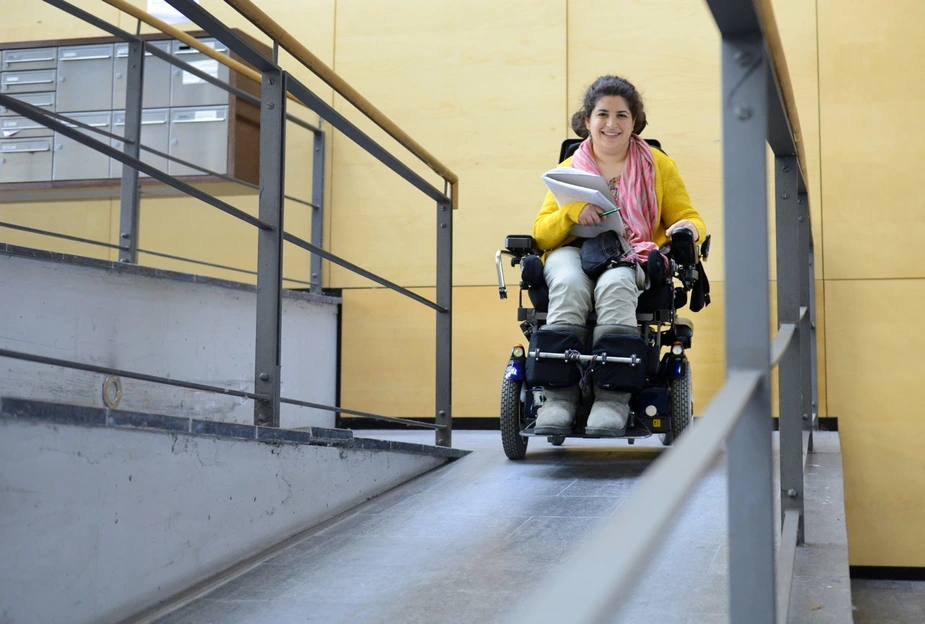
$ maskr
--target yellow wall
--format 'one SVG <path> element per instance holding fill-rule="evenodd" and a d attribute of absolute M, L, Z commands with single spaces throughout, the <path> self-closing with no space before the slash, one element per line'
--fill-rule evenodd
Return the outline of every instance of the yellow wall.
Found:
<path fill-rule="evenodd" d="M 830 414 L 838 417 L 844 461 L 847 520 L 851 564 L 873 566 L 925 566 L 925 544 L 921 539 L 925 482 L 921 450 L 925 444 L 925 429 L 915 391 L 923 369 L 918 356 L 922 338 L 904 321 L 911 312 L 914 321 L 925 292 L 925 252 L 917 237 L 924 220 L 918 189 L 925 129 L 916 121 L 925 102 L 925 86 L 913 78 L 925 71 L 925 45 L 916 28 L 925 13 L 921 2 L 901 0 L 885 3 L 831 0 L 818 0 L 822 169 L 822 221 L 824 225 L 828 372 Z"/>
<path fill-rule="evenodd" d="M 583 0 L 408 0 L 396 4 L 359 0 L 267 0 L 260 5 L 377 106 L 461 177 L 461 205 L 455 216 L 453 410 L 457 418 L 497 416 L 499 380 L 511 345 L 523 340 L 516 323 L 516 299 L 498 301 L 492 257 L 508 233 L 529 232 L 543 192 L 538 174 L 552 166 L 583 89 L 601 72 L 622 73 L 644 92 L 650 124 L 644 135 L 661 139 L 678 166 L 715 239 L 710 271 L 714 304 L 694 317 L 695 409 L 708 403 L 723 381 L 725 342 L 719 51 L 719 36 L 704 3 L 675 0 Z M 887 317 L 913 308 L 925 295 L 916 226 L 922 219 L 914 189 L 923 130 L 915 123 L 925 90 L 914 78 L 925 63 L 925 47 L 916 29 L 923 11 L 918 0 L 873 3 L 856 0 L 774 0 L 774 6 L 799 110 L 807 165 L 816 256 L 820 414 L 839 418 L 844 461 L 848 532 L 852 565 L 925 566 L 925 548 L 918 538 L 925 478 L 917 458 L 925 436 L 915 408 L 917 334 L 890 330 Z M 339 134 L 329 138 L 325 245 L 336 254 L 433 299 L 435 205 Z M 342 406 L 396 416 L 433 415 L 434 312 L 336 267 L 326 266 L 325 285 L 344 289 Z M 254 230 L 192 199 L 146 199 L 142 209 L 142 246 L 253 270 Z M 0 205 L 0 219 L 115 242 L 118 226 L 118 201 Z M 4 2 L 0 37 L 6 41 L 98 34 L 42 3 Z M 443 182 L 282 53 L 283 65 L 433 184 Z M 291 129 L 286 191 L 307 199 L 310 135 Z M 3 241 L 113 258 L 111 252 L 4 231 Z M 305 279 L 308 254 L 286 247 L 286 275 Z M 220 0 L 203 0 L 203 5 L 233 25 L 258 34 Z M 80 4 L 129 30 L 134 23 L 97 0 Z M 288 206 L 289 229 L 307 237 L 308 212 Z M 257 207 L 254 195 L 227 196 L 229 201 L 253 214 Z M 146 263 L 185 271 L 189 265 L 147 258 Z M 195 269 L 203 273 L 251 281 L 237 273 Z M 518 277 L 508 268 L 509 287 Z"/>

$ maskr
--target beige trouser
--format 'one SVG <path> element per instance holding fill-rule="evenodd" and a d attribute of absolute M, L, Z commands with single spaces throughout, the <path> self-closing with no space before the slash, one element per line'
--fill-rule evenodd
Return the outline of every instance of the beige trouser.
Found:
<path fill-rule="evenodd" d="M 578 247 L 563 247 L 549 253 L 545 261 L 544 274 L 549 290 L 549 301 L 547 324 L 564 323 L 582 326 L 586 324 L 588 314 L 594 305 L 598 325 L 636 325 L 636 308 L 639 291 L 636 284 L 636 273 L 633 267 L 614 267 L 604 272 L 594 283 L 582 269 Z"/>

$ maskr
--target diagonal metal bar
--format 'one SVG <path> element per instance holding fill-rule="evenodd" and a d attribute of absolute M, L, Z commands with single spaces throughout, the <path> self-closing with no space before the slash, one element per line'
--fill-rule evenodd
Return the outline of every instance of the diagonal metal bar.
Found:
<path fill-rule="evenodd" d="M 0 222 L 0 227 L 41 235 L 82 243 L 94 245 L 112 249 L 122 249 L 121 246 L 109 243 L 53 232 L 5 222 Z"/>
<path fill-rule="evenodd" d="M 0 94 L 0 103 L 11 110 L 40 123 L 90 148 L 138 170 L 178 190 L 263 230 L 271 228 L 268 224 L 174 177 L 164 173 L 155 167 L 126 155 L 121 151 L 107 144 L 87 136 L 74 128 L 70 128 L 46 115 L 44 111 L 23 103 L 11 97 Z"/>
<path fill-rule="evenodd" d="M 777 366 L 790 344 L 796 329 L 795 324 L 782 324 L 779 328 L 777 333 L 771 345 L 771 352 L 770 367 Z"/>
<path fill-rule="evenodd" d="M 787 624 L 789 614 L 795 565 L 796 549 L 800 524 L 800 512 L 796 510 L 787 510 L 784 514 L 783 526 L 780 540 L 780 546 L 777 555 L 777 624 Z"/>
<path fill-rule="evenodd" d="M 305 250 L 318 255 L 325 259 L 373 281 L 389 288 L 439 312 L 446 312 L 447 309 L 390 281 L 378 276 L 331 253 L 321 248 L 291 234 L 285 233 L 284 240 Z"/>
<path fill-rule="evenodd" d="M 723 387 L 704 411 L 697 425 L 687 430 L 670 451 L 659 458 L 644 474 L 618 513 L 594 534 L 584 540 L 584 544 L 566 566 L 555 572 L 509 621 L 513 624 L 528 622 L 532 624 L 585 624 L 611 622 L 626 596 L 631 594 L 648 562 L 649 555 L 664 538 L 664 532 L 697 482 L 709 468 L 761 382 L 762 372 L 744 370 L 731 373 Z M 633 540 L 627 540 L 626 535 L 633 535 Z"/>
<path fill-rule="evenodd" d="M 385 416 L 361 411 L 348 409 L 316 403 L 292 399 L 280 398 L 280 403 L 312 408 L 335 412 L 337 413 L 360 416 L 380 421 L 404 424 L 429 429 L 435 429 L 439 430 L 445 428 L 445 425 L 434 424 L 406 419 Z"/>
<path fill-rule="evenodd" d="M 205 31 L 226 45 L 246 62 L 261 72 L 279 70 L 278 66 L 255 49 L 243 39 L 236 34 L 223 23 L 192 0 L 166 0 L 187 18 L 198 25 Z"/>
<path fill-rule="evenodd" d="M 124 137 L 105 131 L 71 118 L 65 115 L 47 110 L 33 105 L 27 102 L 16 99 L 22 106 L 27 107 L 30 111 L 37 112 L 43 116 L 58 120 L 72 127 L 77 127 L 92 133 L 96 134 L 125 143 L 129 144 L 133 143 Z M 38 123 L 43 123 L 29 116 L 28 117 Z"/>
<path fill-rule="evenodd" d="M 0 349 L 0 357 L 3 357 L 79 370 L 113 376 L 125 377 L 136 380 L 162 384 L 251 399 L 265 399 L 266 397 L 254 393 L 178 380 L 164 377 L 145 374 L 119 369 L 36 355 L 4 349 Z"/>

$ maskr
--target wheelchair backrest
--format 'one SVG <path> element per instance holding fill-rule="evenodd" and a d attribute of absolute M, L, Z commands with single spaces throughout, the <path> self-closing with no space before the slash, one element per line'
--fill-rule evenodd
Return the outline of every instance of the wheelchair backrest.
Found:
<path fill-rule="evenodd" d="M 558 163 L 560 163 L 572 156 L 579 146 L 583 139 L 579 138 L 565 139 L 561 145 Z M 657 139 L 647 139 L 644 140 L 651 146 L 665 153 L 665 152 L 660 143 Z"/>

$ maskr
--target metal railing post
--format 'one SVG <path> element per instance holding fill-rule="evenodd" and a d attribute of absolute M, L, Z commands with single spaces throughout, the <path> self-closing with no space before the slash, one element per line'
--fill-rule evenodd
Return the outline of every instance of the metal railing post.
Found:
<path fill-rule="evenodd" d="M 144 43 L 138 40 L 128 42 L 128 53 L 126 69 L 126 91 L 123 151 L 126 155 L 136 159 L 140 157 L 144 62 Z M 136 264 L 138 255 L 140 186 L 138 169 L 123 164 L 120 197 L 119 262 Z"/>
<path fill-rule="evenodd" d="M 325 134 L 320 130 L 314 132 L 313 145 L 312 205 L 311 243 L 319 247 L 323 247 L 323 218 L 325 171 Z M 322 258 L 317 254 L 312 254 L 310 262 L 310 288 L 312 292 L 320 293 L 322 288 Z M 319 119 L 319 127 L 323 126 L 323 121 Z"/>
<path fill-rule="evenodd" d="M 729 542 L 730 621 L 735 623 L 774 624 L 776 604 L 771 425 L 769 384 L 770 340 L 766 148 L 768 121 L 768 62 L 761 37 L 724 38 L 722 45 L 724 206 L 726 270 L 726 318 L 736 320 L 726 324 L 726 349 L 727 377 L 739 369 L 761 372 L 762 379 L 727 443 Z"/>
<path fill-rule="evenodd" d="M 800 221 L 804 219 L 798 197 L 799 179 L 799 166 L 796 156 L 779 156 L 775 160 L 777 291 L 778 326 L 789 324 L 796 327 L 794 339 L 785 351 L 778 367 L 779 422 L 781 526 L 787 511 L 799 511 L 797 543 L 803 544 L 804 504 L 802 443 L 803 429 L 802 363 L 800 346 L 803 342 L 800 312 L 805 279 L 803 269 L 807 264 L 808 249 L 803 247 L 800 232 Z"/>
<path fill-rule="evenodd" d="M 258 231 L 258 244 L 255 376 L 255 392 L 267 396 L 267 400 L 255 400 L 255 425 L 280 427 L 280 393 L 282 262 L 284 221 L 285 116 L 286 106 L 285 74 L 276 68 L 263 73 L 261 94 L 259 189 L 259 215 L 261 220 L 270 225 L 271 229 Z"/>
<path fill-rule="evenodd" d="M 803 197 L 800 234 L 802 248 L 805 250 L 806 264 L 802 269 L 804 283 L 801 295 L 801 305 L 807 306 L 807 312 L 801 322 L 801 331 L 805 333 L 807 344 L 801 343 L 801 354 L 803 370 L 803 412 L 806 416 L 805 428 L 808 432 L 808 452 L 813 451 L 813 431 L 818 425 L 819 404 L 817 368 L 817 350 L 816 305 L 814 251 L 808 202 Z"/>
<path fill-rule="evenodd" d="M 452 446 L 452 413 L 451 409 L 452 391 L 452 297 L 453 212 L 450 202 L 437 202 L 437 225 L 436 246 L 437 250 L 436 281 L 437 304 L 446 311 L 436 311 L 436 410 L 435 422 L 446 427 L 436 431 L 436 446 Z"/>

